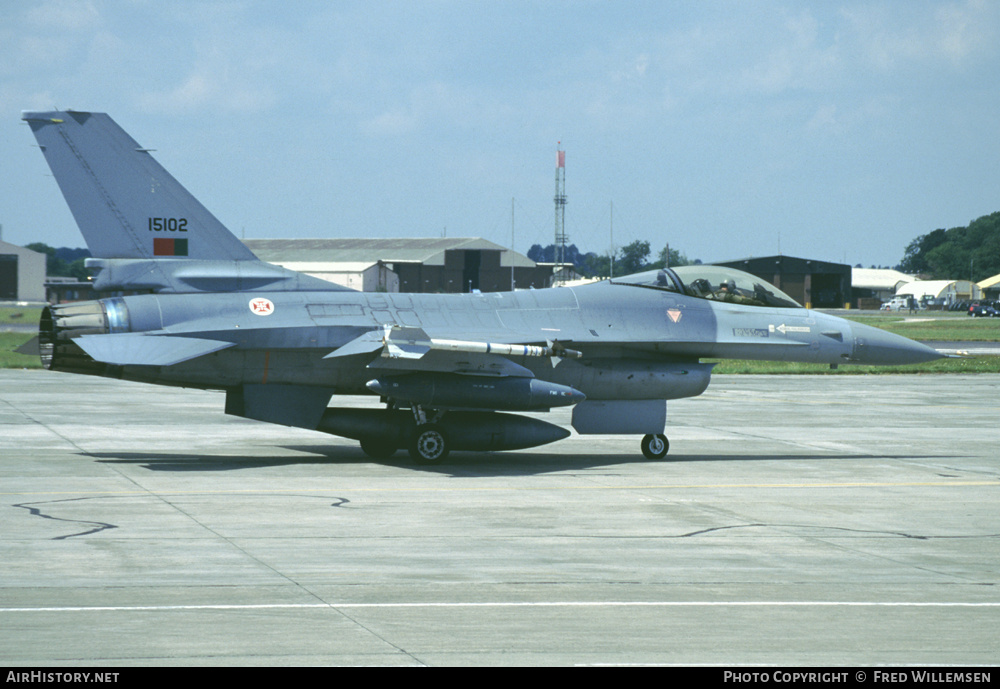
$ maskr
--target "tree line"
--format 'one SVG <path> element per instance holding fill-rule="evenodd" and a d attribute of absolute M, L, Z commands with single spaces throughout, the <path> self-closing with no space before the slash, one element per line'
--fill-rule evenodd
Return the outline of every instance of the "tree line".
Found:
<path fill-rule="evenodd" d="M 73 277 L 81 281 L 88 281 L 89 274 L 84 265 L 85 259 L 91 257 L 90 250 L 79 248 L 73 249 L 65 247 L 55 248 L 43 243 L 37 242 L 26 245 L 24 248 L 46 255 L 46 275 L 52 277 Z"/>
<path fill-rule="evenodd" d="M 691 261 L 682 253 L 667 246 L 660 250 L 655 261 L 650 261 L 651 245 L 649 241 L 638 240 L 619 248 L 612 254 L 599 255 L 593 252 L 583 253 L 579 251 L 575 244 L 567 246 L 563 255 L 562 263 L 571 263 L 579 274 L 589 277 L 606 278 L 615 275 L 621 276 L 669 266 L 673 267 L 692 264 L 701 264 L 700 260 Z M 556 263 L 556 246 L 553 244 L 543 247 L 539 244 L 534 244 L 527 253 L 528 258 L 538 263 Z"/>
<path fill-rule="evenodd" d="M 967 226 L 948 229 L 938 229 L 914 239 L 907 247 L 899 269 L 904 272 L 924 275 L 932 279 L 967 279 L 977 282 L 1000 273 L 1000 211 L 977 219 Z"/>
<path fill-rule="evenodd" d="M 967 279 L 977 282 L 1000 273 L 1000 211 L 974 220 L 968 226 L 937 230 L 917 237 L 906 248 L 902 261 L 895 268 L 900 271 L 921 276 L 927 279 Z M 691 261 L 676 249 L 669 249 L 669 264 L 667 260 L 668 247 L 662 248 L 655 261 L 650 261 L 650 241 L 637 240 L 618 249 L 613 255 L 580 252 L 574 244 L 567 247 L 564 262 L 573 264 L 577 272 L 588 277 L 608 277 L 612 274 L 623 275 L 670 266 L 701 264 L 700 260 Z M 555 262 L 555 245 L 542 246 L 535 243 L 528 252 L 528 257 L 537 262 Z"/>

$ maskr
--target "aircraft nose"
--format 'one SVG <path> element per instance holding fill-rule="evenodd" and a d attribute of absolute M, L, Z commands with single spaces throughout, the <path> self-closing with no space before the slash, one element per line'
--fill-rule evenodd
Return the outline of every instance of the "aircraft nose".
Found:
<path fill-rule="evenodd" d="M 853 323 L 851 327 L 854 338 L 854 346 L 851 358 L 851 363 L 878 365 L 901 365 L 921 363 L 945 357 L 936 350 L 907 338 L 874 327 Z"/>

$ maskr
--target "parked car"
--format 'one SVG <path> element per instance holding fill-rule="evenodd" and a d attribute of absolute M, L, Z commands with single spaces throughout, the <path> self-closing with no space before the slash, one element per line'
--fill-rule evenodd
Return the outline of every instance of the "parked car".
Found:
<path fill-rule="evenodd" d="M 1000 316 L 1000 302 L 984 301 L 980 303 L 973 303 L 969 308 L 968 315 L 974 317 L 996 317 Z"/>

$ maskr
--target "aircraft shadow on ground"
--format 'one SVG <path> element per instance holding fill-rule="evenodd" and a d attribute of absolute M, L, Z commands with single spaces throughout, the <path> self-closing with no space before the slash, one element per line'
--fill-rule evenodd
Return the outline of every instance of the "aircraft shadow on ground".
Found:
<path fill-rule="evenodd" d="M 672 464 L 711 462 L 805 461 L 916 460 L 953 459 L 954 455 L 875 454 L 867 453 L 798 453 L 781 455 L 758 453 L 716 455 L 694 454 L 672 454 L 662 460 L 646 460 L 634 453 L 571 455 L 563 453 L 517 452 L 453 452 L 444 463 L 437 465 L 418 465 L 402 449 L 390 458 L 378 459 L 368 457 L 358 448 L 345 447 L 319 448 L 315 446 L 282 446 L 286 450 L 304 453 L 297 456 L 202 455 L 189 453 L 97 452 L 84 454 L 102 463 L 117 464 L 140 464 L 150 471 L 165 472 L 204 472 L 237 471 L 271 467 L 309 465 L 325 466 L 370 464 L 457 477 L 484 476 L 524 476 L 571 471 L 606 469 L 629 464 L 659 464 L 666 470 Z"/>

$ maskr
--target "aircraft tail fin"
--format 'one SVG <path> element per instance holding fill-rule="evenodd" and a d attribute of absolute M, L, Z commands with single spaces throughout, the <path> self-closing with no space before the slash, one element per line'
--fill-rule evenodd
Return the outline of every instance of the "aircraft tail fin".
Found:
<path fill-rule="evenodd" d="M 26 112 L 21 116 L 30 126 L 38 142 L 93 256 L 108 259 L 137 259 L 180 258 L 233 261 L 257 261 L 255 255 L 152 157 L 148 149 L 143 148 L 106 114 L 68 111 Z"/>

